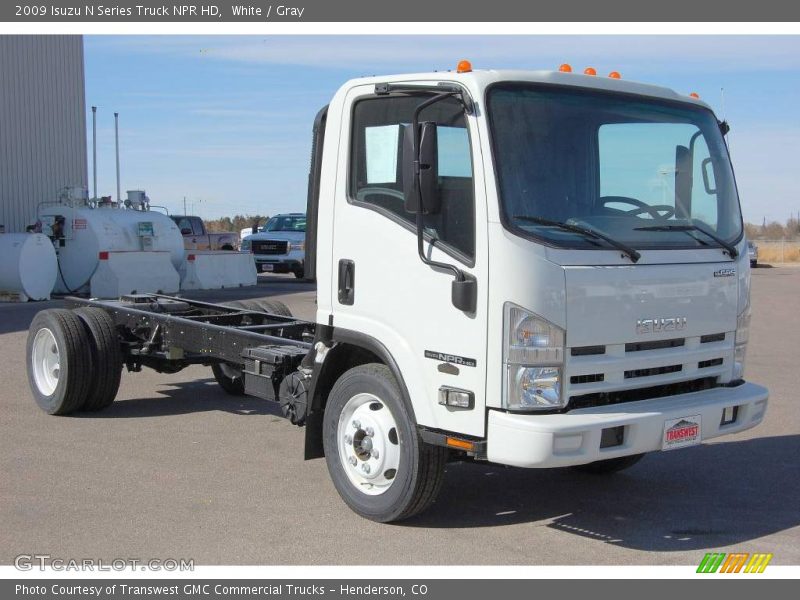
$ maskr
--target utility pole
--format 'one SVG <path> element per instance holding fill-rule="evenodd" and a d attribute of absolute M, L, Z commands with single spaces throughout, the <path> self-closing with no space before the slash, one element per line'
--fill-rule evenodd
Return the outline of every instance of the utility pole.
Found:
<path fill-rule="evenodd" d="M 93 200 L 97 201 L 97 162 L 96 139 L 96 117 L 97 107 L 92 105 L 93 131 Z"/>
<path fill-rule="evenodd" d="M 183 198 L 183 214 L 185 215 L 189 214 L 187 212 L 186 197 L 185 195 Z"/>
<path fill-rule="evenodd" d="M 118 121 L 119 113 L 115 111 L 114 115 L 115 119 L 115 138 L 116 160 L 117 205 L 118 206 L 122 205 L 121 204 L 120 177 L 119 141 L 119 134 Z"/>

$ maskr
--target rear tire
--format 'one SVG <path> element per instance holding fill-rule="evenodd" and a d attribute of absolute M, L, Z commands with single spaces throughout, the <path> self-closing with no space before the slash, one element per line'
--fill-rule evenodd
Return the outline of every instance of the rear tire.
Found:
<path fill-rule="evenodd" d="M 598 475 L 615 473 L 631 467 L 639 462 L 646 454 L 638 454 L 632 455 L 598 461 L 582 465 L 571 467 L 578 471 Z"/>
<path fill-rule="evenodd" d="M 49 309 L 40 312 L 35 316 L 29 328 L 26 350 L 28 380 L 34 398 L 41 409 L 51 415 L 66 415 L 80 409 L 89 396 L 93 375 L 91 360 L 91 340 L 82 320 L 74 313 L 65 309 Z"/>
<path fill-rule="evenodd" d="M 405 403 L 397 382 L 386 365 L 373 363 L 358 366 L 344 373 L 332 387 L 323 418 L 323 442 L 328 470 L 338 492 L 346 504 L 357 514 L 376 522 L 393 522 L 413 517 L 428 508 L 435 500 L 441 488 L 448 452 L 446 448 L 425 444 L 418 434 L 411 410 Z"/>
<path fill-rule="evenodd" d="M 224 391 L 230 395 L 237 396 L 241 396 L 245 394 L 244 379 L 242 371 L 236 366 L 225 363 L 212 364 L 212 371 L 217 382 Z"/>
<path fill-rule="evenodd" d="M 82 321 L 92 342 L 90 350 L 92 356 L 93 384 L 88 396 L 82 408 L 88 411 L 97 411 L 105 409 L 114 402 L 119 389 L 123 364 L 123 359 L 115 322 L 103 309 L 92 307 L 83 307 L 73 311 Z"/>
<path fill-rule="evenodd" d="M 245 395 L 244 379 L 243 374 L 239 366 L 228 363 L 217 363 L 212 366 L 212 371 L 217 382 L 228 395 L 239 396 Z M 285 316 L 292 316 L 291 312 L 287 305 L 280 301 L 263 298 L 238 300 L 225 303 L 226 306 L 260 312 L 265 312 Z"/>
<path fill-rule="evenodd" d="M 278 300 L 273 300 L 266 298 L 256 298 L 254 299 L 238 300 L 227 303 L 228 306 L 261 312 L 265 312 L 289 317 L 293 316 L 288 306 L 284 303 Z"/>

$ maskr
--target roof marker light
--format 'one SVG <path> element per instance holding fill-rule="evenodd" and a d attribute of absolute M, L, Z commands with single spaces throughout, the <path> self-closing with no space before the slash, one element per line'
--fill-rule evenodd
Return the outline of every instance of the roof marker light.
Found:
<path fill-rule="evenodd" d="M 570 64 L 566 63 L 564 63 L 560 65 L 558 70 L 561 72 L 570 73 L 572 72 L 572 68 Z"/>
<path fill-rule="evenodd" d="M 590 76 L 596 76 L 597 74 L 596 69 L 592 67 L 588 67 L 584 70 L 584 74 Z"/>
<path fill-rule="evenodd" d="M 473 71 L 472 66 L 470 61 L 466 60 L 460 60 L 457 66 L 457 73 L 467 73 Z"/>
<path fill-rule="evenodd" d="M 608 77 L 614 79 L 621 79 L 621 74 L 617 71 L 613 71 L 609 73 Z"/>
<path fill-rule="evenodd" d="M 700 96 L 695 92 L 693 92 L 689 94 L 690 97 L 696 99 L 700 99 Z"/>

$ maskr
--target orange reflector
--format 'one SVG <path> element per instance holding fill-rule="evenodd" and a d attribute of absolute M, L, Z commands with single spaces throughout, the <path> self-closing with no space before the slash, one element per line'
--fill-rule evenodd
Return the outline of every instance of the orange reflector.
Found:
<path fill-rule="evenodd" d="M 572 68 L 570 64 L 564 63 L 565 64 L 561 64 L 558 70 L 561 72 L 570 73 L 572 72 Z"/>
<path fill-rule="evenodd" d="M 446 437 L 446 442 L 447 446 L 469 451 L 474 450 L 474 444 L 468 441 L 450 437 Z"/>
<path fill-rule="evenodd" d="M 470 61 L 466 60 L 461 60 L 457 66 L 457 73 L 467 73 L 472 71 L 472 66 Z"/>
<path fill-rule="evenodd" d="M 584 74 L 587 75 L 592 76 L 596 76 L 597 74 L 596 70 L 592 67 L 588 67 L 584 70 Z"/>
<path fill-rule="evenodd" d="M 693 92 L 689 94 L 689 96 L 695 99 L 699 99 L 701 97 L 695 92 Z"/>
<path fill-rule="evenodd" d="M 610 78 L 617 79 L 621 79 L 621 75 L 620 73 L 616 71 L 613 71 L 609 73 L 608 77 Z"/>

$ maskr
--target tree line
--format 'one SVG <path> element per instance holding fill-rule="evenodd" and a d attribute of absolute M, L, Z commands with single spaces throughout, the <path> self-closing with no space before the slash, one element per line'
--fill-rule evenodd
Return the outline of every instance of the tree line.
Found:
<path fill-rule="evenodd" d="M 748 239 L 755 240 L 794 240 L 800 238 L 800 220 L 794 217 L 787 220 L 785 224 L 774 221 L 760 224 L 746 223 L 745 228 Z M 269 215 L 238 215 L 205 221 L 207 229 L 212 232 L 220 232 L 231 231 L 238 232 L 247 227 L 251 227 L 255 224 L 262 226 L 270 219 Z"/>
<path fill-rule="evenodd" d="M 270 219 L 269 215 L 236 215 L 232 217 L 227 216 L 218 219 L 206 220 L 205 222 L 207 230 L 213 232 L 224 232 L 233 231 L 238 233 L 245 228 L 252 227 L 253 225 L 262 226 Z"/>
<path fill-rule="evenodd" d="M 765 221 L 761 224 L 746 223 L 745 227 L 747 238 L 753 240 L 797 240 L 800 236 L 800 220 L 794 217 L 787 220 L 784 225 L 776 221 L 768 222 Z"/>

